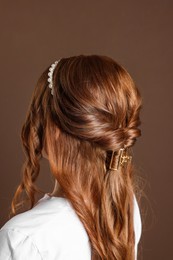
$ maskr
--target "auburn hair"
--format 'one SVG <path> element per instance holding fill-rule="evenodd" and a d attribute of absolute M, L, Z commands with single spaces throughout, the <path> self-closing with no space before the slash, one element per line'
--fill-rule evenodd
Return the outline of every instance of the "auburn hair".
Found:
<path fill-rule="evenodd" d="M 92 254 L 92 259 L 121 260 L 133 260 L 135 239 L 133 220 L 134 206 L 134 194 L 137 194 L 137 184 L 135 177 L 135 168 L 133 160 L 116 171 L 109 169 L 112 151 L 117 151 L 123 147 L 130 149 L 141 134 L 141 130 L 137 127 L 141 124 L 139 113 L 142 106 L 142 100 L 139 90 L 130 75 L 124 67 L 110 57 L 99 55 L 79 55 L 61 59 L 54 70 L 53 79 L 54 94 L 52 96 L 48 84 L 48 78 L 49 66 L 43 73 L 36 84 L 22 129 L 21 137 L 26 157 L 22 170 L 22 180 L 15 193 L 11 205 L 11 216 L 15 215 L 29 203 L 28 207 L 24 211 L 32 208 L 36 203 L 36 194 L 40 194 L 41 190 L 37 187 L 35 182 L 39 174 L 43 148 L 48 154 L 51 172 L 58 182 L 66 197 L 70 201 L 87 232 L 91 246 Z"/>

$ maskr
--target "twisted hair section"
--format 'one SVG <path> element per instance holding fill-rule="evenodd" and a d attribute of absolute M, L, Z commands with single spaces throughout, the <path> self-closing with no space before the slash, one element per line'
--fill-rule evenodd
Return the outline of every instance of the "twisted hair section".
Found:
<path fill-rule="evenodd" d="M 54 94 L 52 96 L 48 87 L 47 78 L 48 68 L 41 76 L 34 90 L 33 94 L 21 135 L 26 158 L 22 171 L 22 180 L 16 191 L 12 203 L 12 215 L 17 214 L 29 202 L 28 210 L 35 205 L 35 194 L 44 192 L 37 187 L 35 183 L 40 171 L 40 158 L 41 160 L 43 147 L 48 155 L 51 172 L 57 180 L 66 197 L 70 201 L 83 224 L 89 237 L 92 253 L 92 260 L 101 259 L 134 260 L 134 248 L 135 238 L 133 222 L 133 203 L 136 186 L 134 179 L 134 166 L 133 161 L 129 161 L 124 167 L 120 167 L 116 172 L 108 168 L 113 150 L 117 154 L 120 148 L 125 147 L 132 153 L 132 147 L 141 133 L 139 127 L 141 123 L 139 115 L 142 104 L 142 99 L 138 89 L 128 72 L 118 63 L 107 56 L 95 55 L 80 55 L 61 59 L 54 70 L 53 79 Z"/>

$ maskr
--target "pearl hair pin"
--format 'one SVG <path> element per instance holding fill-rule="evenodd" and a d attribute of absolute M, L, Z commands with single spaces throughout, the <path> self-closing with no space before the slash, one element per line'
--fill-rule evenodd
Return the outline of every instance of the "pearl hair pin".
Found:
<path fill-rule="evenodd" d="M 53 73 L 55 68 L 60 60 L 60 59 L 57 61 L 56 61 L 50 66 L 48 74 L 48 80 L 47 80 L 49 83 L 48 87 L 51 89 L 51 93 L 53 96 Z"/>

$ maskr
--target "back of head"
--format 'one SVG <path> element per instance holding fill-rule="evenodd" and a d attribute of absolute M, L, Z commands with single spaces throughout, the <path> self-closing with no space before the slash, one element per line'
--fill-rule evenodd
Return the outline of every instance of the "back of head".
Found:
<path fill-rule="evenodd" d="M 31 201 L 30 209 L 35 205 L 35 193 L 39 191 L 35 184 L 40 168 L 39 162 L 44 148 L 48 155 L 51 171 L 60 185 L 65 195 L 71 202 L 75 210 L 82 222 L 88 234 L 92 247 L 92 259 L 134 259 L 133 204 L 133 194 L 136 188 L 134 180 L 134 168 L 133 161 L 128 162 L 124 167 L 120 167 L 115 171 L 109 168 L 112 151 L 117 155 L 120 148 L 126 148 L 130 152 L 137 138 L 141 135 L 139 113 L 142 105 L 142 101 L 139 91 L 129 73 L 116 61 L 106 56 L 96 55 L 81 55 L 60 59 L 53 72 L 53 95 L 51 95 L 48 80 L 49 66 L 41 76 L 34 90 L 31 102 L 21 134 L 27 159 L 23 169 L 23 179 L 16 192 L 12 205 L 12 211 L 14 215 L 21 206 L 21 195 L 24 191 Z"/>

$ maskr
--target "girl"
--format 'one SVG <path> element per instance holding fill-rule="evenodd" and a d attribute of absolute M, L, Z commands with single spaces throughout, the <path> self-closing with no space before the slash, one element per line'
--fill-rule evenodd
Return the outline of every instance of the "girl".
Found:
<path fill-rule="evenodd" d="M 19 260 L 56 260 L 88 260 L 92 259 L 115 260 L 132 260 L 137 259 L 137 248 L 141 235 L 141 218 L 136 196 L 138 190 L 134 170 L 131 148 L 141 134 L 139 113 L 142 106 L 142 99 L 139 91 L 128 72 L 119 64 L 110 57 L 98 55 L 80 55 L 60 59 L 45 70 L 38 81 L 33 94 L 21 135 L 26 157 L 26 161 L 23 167 L 23 177 L 17 189 L 12 202 L 11 209 L 12 218 L 0 229 L 0 260 L 14 259 Z M 43 156 L 48 159 L 51 173 L 55 178 L 55 187 L 52 193 L 47 193 L 36 203 L 35 196 L 43 192 L 36 187 L 35 182 L 39 174 L 40 168 L 39 161 Z"/>

